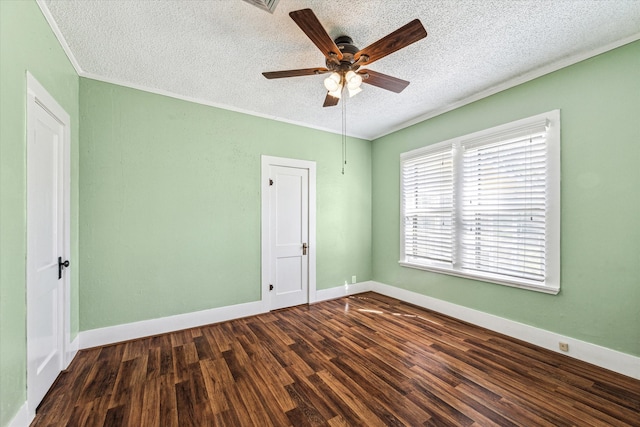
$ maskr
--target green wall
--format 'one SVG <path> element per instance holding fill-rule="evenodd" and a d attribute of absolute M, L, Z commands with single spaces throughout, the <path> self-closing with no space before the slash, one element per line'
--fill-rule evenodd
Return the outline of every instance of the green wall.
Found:
<path fill-rule="evenodd" d="M 72 299 L 71 304 L 72 316 L 71 323 L 72 339 L 78 333 L 78 232 L 78 98 L 78 77 L 42 14 L 35 1 L 11 1 L 1 0 L 0 5 L 0 259 L 0 426 L 7 425 L 26 399 L 26 304 L 25 299 L 26 213 L 26 70 L 30 71 L 71 116 L 72 167 L 71 222 Z"/>
<path fill-rule="evenodd" d="M 378 139 L 373 144 L 373 274 L 374 280 L 634 355 L 640 355 L 640 42 L 635 42 Z M 402 152 L 547 111 L 561 109 L 562 151 L 561 293 L 556 296 L 407 268 L 399 266 L 399 156 Z"/>
<path fill-rule="evenodd" d="M 339 286 L 356 274 L 359 281 L 371 280 L 371 143 L 353 138 L 348 140 L 349 160 L 345 175 L 341 174 L 341 136 L 179 100 L 89 79 L 80 78 L 81 139 L 80 162 L 80 253 L 81 257 L 80 328 L 86 330 L 223 306 L 260 300 L 261 263 L 260 228 L 260 186 L 261 154 L 317 161 L 317 289 Z"/>

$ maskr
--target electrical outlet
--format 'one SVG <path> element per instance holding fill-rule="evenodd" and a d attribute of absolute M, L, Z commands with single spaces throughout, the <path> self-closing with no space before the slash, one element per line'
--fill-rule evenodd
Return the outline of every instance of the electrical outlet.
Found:
<path fill-rule="evenodd" d="M 353 284 L 357 283 L 356 278 L 356 277 L 354 274 L 351 279 L 351 283 Z"/>
<path fill-rule="evenodd" d="M 559 342 L 559 349 L 564 352 L 568 352 L 569 350 L 569 343 Z"/>

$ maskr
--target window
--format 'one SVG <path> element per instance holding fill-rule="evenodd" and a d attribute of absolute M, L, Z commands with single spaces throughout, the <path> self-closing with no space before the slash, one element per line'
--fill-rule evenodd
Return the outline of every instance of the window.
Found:
<path fill-rule="evenodd" d="M 401 265 L 556 294 L 560 286 L 560 112 L 556 110 L 401 154 Z"/>

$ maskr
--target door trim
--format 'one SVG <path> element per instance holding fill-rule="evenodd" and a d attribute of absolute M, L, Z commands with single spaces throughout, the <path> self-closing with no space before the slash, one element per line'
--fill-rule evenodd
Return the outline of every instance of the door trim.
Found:
<path fill-rule="evenodd" d="M 62 151 L 63 173 L 62 178 L 63 202 L 63 254 L 59 255 L 71 262 L 71 266 L 64 271 L 61 296 L 58 300 L 58 313 L 62 313 L 62 319 L 59 319 L 61 328 L 59 327 L 62 352 L 60 371 L 67 368 L 77 350 L 71 342 L 70 290 L 71 276 L 76 263 L 71 259 L 70 240 L 70 192 L 71 188 L 70 183 L 71 158 L 70 151 L 70 116 L 36 79 L 28 70 L 26 76 L 26 177 L 30 166 L 28 149 L 34 130 L 34 124 L 35 110 L 38 106 L 44 109 L 64 127 L 62 142 Z M 33 417 L 36 408 L 39 403 L 30 401 L 29 390 L 29 347 L 28 344 L 26 357 L 27 367 L 27 413 Z M 25 263 L 25 297 L 29 291 L 31 279 L 27 267 L 29 263 Z M 29 318 L 29 298 L 25 298 L 27 302 L 25 324 Z M 29 207 L 25 202 L 26 214 L 29 215 Z M 25 190 L 29 192 L 29 181 Z M 29 256 L 29 247 L 25 256 Z M 28 335 L 28 328 L 25 329 Z"/>
<path fill-rule="evenodd" d="M 261 276 L 261 300 L 264 311 L 270 311 L 269 284 L 269 263 L 270 259 L 269 240 L 269 168 L 273 166 L 291 167 L 308 170 L 308 202 L 309 206 L 308 213 L 308 238 L 309 242 L 308 257 L 308 302 L 313 303 L 317 301 L 316 292 L 316 163 L 312 161 L 261 155 Z"/>

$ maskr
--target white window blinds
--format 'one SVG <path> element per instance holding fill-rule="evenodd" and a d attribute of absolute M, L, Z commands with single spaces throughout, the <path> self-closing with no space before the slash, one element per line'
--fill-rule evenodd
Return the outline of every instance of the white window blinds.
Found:
<path fill-rule="evenodd" d="M 401 265 L 430 270 L 497 283 L 554 293 L 559 292 L 560 232 L 560 145 L 559 110 L 551 112 L 401 154 Z"/>
<path fill-rule="evenodd" d="M 453 174 L 451 148 L 445 149 L 406 161 L 403 165 L 403 188 L 404 214 L 403 220 L 405 253 L 409 257 L 416 260 L 430 260 L 448 262 L 452 262 L 452 254 L 453 232 L 452 228 L 453 210 Z"/>
<path fill-rule="evenodd" d="M 462 227 L 460 264 L 462 268 L 528 279 L 543 282 L 545 277 L 546 158 L 546 126 L 538 125 L 526 131 L 525 135 L 496 142 L 468 143 L 463 142 L 463 177 L 461 212 Z"/>

